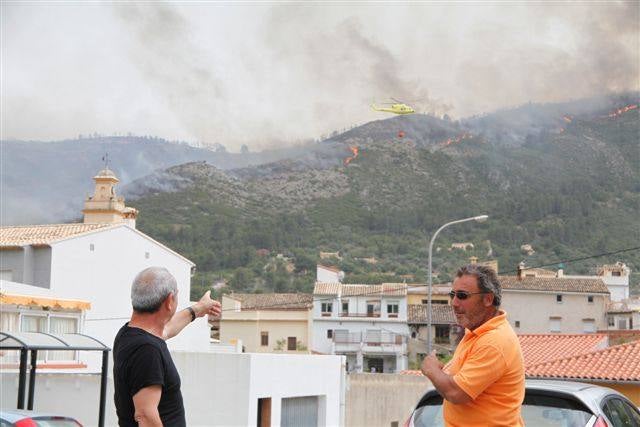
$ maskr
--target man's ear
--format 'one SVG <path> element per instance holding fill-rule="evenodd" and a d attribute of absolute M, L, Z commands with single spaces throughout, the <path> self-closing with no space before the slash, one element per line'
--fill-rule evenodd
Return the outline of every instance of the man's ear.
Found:
<path fill-rule="evenodd" d="M 170 292 L 170 293 L 165 299 L 163 303 L 163 304 L 167 310 L 172 311 L 172 306 L 173 304 L 177 305 L 177 300 L 176 296 L 174 292 Z"/>
<path fill-rule="evenodd" d="M 489 307 L 493 305 L 493 302 L 495 298 L 495 295 L 492 293 L 488 293 L 483 295 L 483 303 L 485 307 Z"/>

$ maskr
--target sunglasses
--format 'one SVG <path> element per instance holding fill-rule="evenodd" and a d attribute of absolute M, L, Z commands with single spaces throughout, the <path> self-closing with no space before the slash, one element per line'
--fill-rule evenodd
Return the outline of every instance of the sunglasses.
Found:
<path fill-rule="evenodd" d="M 449 293 L 449 297 L 453 300 L 455 296 L 456 297 L 460 300 L 465 300 L 471 295 L 482 294 L 491 293 L 486 291 L 476 292 L 456 291 L 450 291 Z"/>

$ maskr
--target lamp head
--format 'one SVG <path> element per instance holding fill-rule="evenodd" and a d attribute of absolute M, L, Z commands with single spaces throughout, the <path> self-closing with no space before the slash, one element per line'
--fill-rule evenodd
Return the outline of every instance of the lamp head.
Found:
<path fill-rule="evenodd" d="M 488 215 L 482 215 L 472 218 L 477 222 L 483 222 L 487 220 L 488 219 Z"/>

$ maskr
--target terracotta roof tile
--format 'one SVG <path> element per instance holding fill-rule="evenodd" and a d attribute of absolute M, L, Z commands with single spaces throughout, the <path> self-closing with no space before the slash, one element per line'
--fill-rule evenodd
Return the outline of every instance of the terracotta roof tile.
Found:
<path fill-rule="evenodd" d="M 503 290 L 530 290 L 539 291 L 597 293 L 609 293 L 608 289 L 601 278 L 585 278 L 525 277 L 519 279 L 515 276 L 499 276 L 499 280 Z"/>
<path fill-rule="evenodd" d="M 640 340 L 625 344 L 619 345 L 586 354 L 555 360 L 526 367 L 526 375 L 530 378 L 550 378 L 618 381 L 640 381 Z"/>
<path fill-rule="evenodd" d="M 518 336 L 521 346 L 523 354 L 525 366 L 529 366 L 563 358 L 584 354 L 608 347 L 608 337 L 604 334 L 523 334 Z"/>
<path fill-rule="evenodd" d="M 412 284 L 408 286 L 408 294 L 424 295 L 428 295 L 428 286 L 421 284 Z M 447 295 L 451 290 L 451 284 L 447 285 L 432 285 L 432 295 Z"/>
<path fill-rule="evenodd" d="M 404 370 L 399 373 L 401 375 L 417 376 L 426 378 L 422 373 L 420 370 Z"/>
<path fill-rule="evenodd" d="M 372 285 L 364 284 L 322 283 L 318 281 L 315 285 L 313 295 L 339 295 L 347 297 L 360 296 L 370 296 L 374 297 L 379 296 L 406 296 L 407 292 L 407 285 L 404 283 L 388 283 Z"/>
<path fill-rule="evenodd" d="M 28 225 L 24 226 L 0 227 L 0 247 L 8 247 L 32 245 L 46 245 L 69 238 L 92 232 L 96 230 L 110 228 L 120 224 L 103 223 L 97 224 L 72 223 L 69 224 Z"/>
<path fill-rule="evenodd" d="M 432 304 L 433 311 L 432 312 L 432 324 L 456 324 L 456 321 L 453 309 L 449 304 Z M 428 306 L 423 304 L 408 304 L 407 323 L 412 324 L 427 324 L 428 320 Z"/>
<path fill-rule="evenodd" d="M 307 310 L 312 308 L 313 304 L 313 296 L 309 294 L 283 293 L 253 294 L 240 294 L 234 293 L 226 296 L 242 303 L 241 310 Z"/>
<path fill-rule="evenodd" d="M 338 295 L 340 288 L 341 283 L 330 283 L 316 282 L 314 288 L 313 295 Z"/>

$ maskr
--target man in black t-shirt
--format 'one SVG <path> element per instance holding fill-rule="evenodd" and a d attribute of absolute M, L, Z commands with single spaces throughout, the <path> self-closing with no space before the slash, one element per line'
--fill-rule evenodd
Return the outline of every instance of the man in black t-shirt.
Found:
<path fill-rule="evenodd" d="M 220 303 L 211 299 L 209 290 L 196 304 L 177 313 L 177 284 L 175 278 L 163 267 L 150 267 L 139 273 L 133 281 L 131 295 L 133 310 L 132 319 L 122 327 L 115 338 L 113 351 L 114 361 L 114 399 L 120 426 L 171 426 L 182 427 L 186 426 L 185 412 L 180 387 L 180 378 L 167 347 L 165 340 L 177 335 L 184 327 L 196 318 L 209 314 L 219 316 L 221 311 Z"/>

